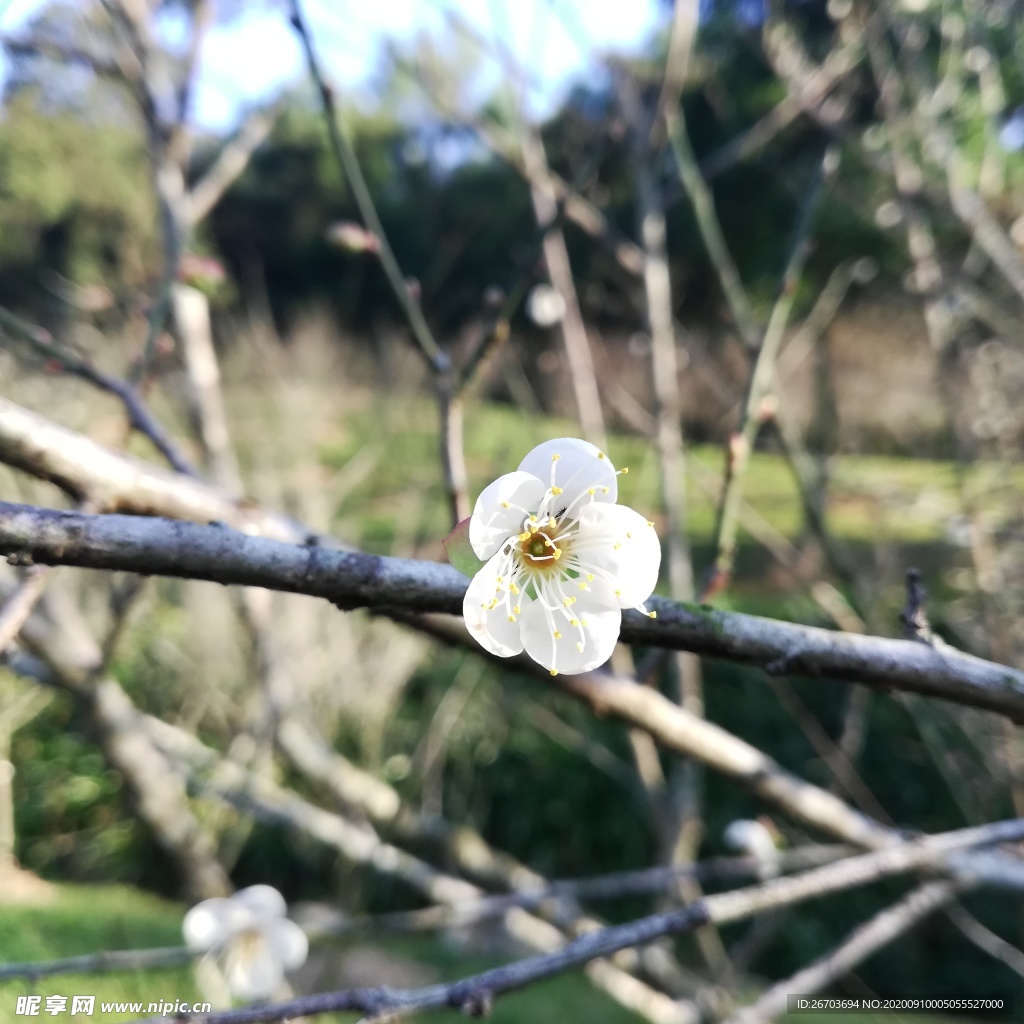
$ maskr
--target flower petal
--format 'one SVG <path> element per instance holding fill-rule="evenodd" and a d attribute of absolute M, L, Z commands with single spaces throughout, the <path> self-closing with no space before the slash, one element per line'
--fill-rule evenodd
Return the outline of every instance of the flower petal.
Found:
<path fill-rule="evenodd" d="M 222 971 L 232 994 L 245 1001 L 264 1000 L 273 997 L 280 987 L 284 979 L 284 967 L 262 934 L 258 938 L 247 932 L 244 941 L 235 941 L 230 946 L 222 960 Z"/>
<path fill-rule="evenodd" d="M 518 470 L 537 476 L 546 487 L 555 486 L 561 488 L 564 493 L 558 497 L 556 511 L 590 500 L 615 503 L 617 496 L 616 472 L 609 458 L 590 442 L 574 438 L 560 438 L 545 442 L 532 450 L 522 461 Z M 553 461 L 555 455 L 560 457 Z"/>
<path fill-rule="evenodd" d="M 590 571 L 607 578 L 617 593 L 619 607 L 628 608 L 639 606 L 650 597 L 657 583 L 661 559 L 661 545 L 655 529 L 640 514 L 624 505 L 590 504 L 580 512 L 579 531 L 571 551 L 579 561 L 582 572 Z"/>
<path fill-rule="evenodd" d="M 283 918 L 287 911 L 287 904 L 279 891 L 268 885 L 258 884 L 243 889 L 234 894 L 232 900 L 261 918 Z"/>
<path fill-rule="evenodd" d="M 184 943 L 191 952 L 206 952 L 223 944 L 236 929 L 244 924 L 245 911 L 231 899 L 223 898 L 212 898 L 201 902 L 189 910 L 183 919 L 182 928 Z"/>
<path fill-rule="evenodd" d="M 525 516 L 535 512 L 543 497 L 547 485 L 535 475 L 521 471 L 503 475 L 486 487 L 477 499 L 469 527 L 470 542 L 479 559 L 487 559 L 494 555 L 508 538 L 519 534 Z"/>
<path fill-rule="evenodd" d="M 304 963 L 308 955 L 309 943 L 305 932 L 294 922 L 288 919 L 273 922 L 267 930 L 266 935 L 271 954 L 280 962 L 286 971 L 294 970 Z"/>
<path fill-rule="evenodd" d="M 502 576 L 507 584 L 509 578 L 502 573 L 510 561 L 504 550 L 499 550 L 474 577 L 467 590 L 463 608 L 465 622 L 471 636 L 489 652 L 501 657 L 509 657 L 521 652 L 523 648 L 518 618 L 516 622 L 509 622 L 510 606 L 514 606 L 514 599 L 505 600 L 505 592 L 499 592 L 498 576 Z M 501 602 L 493 609 L 488 608 L 494 597 L 499 597 Z"/>
<path fill-rule="evenodd" d="M 621 612 L 611 586 L 600 579 L 589 583 L 589 590 L 573 589 L 576 602 L 567 608 L 551 599 L 546 587 L 540 600 L 530 601 L 523 607 L 520 619 L 522 641 L 529 656 L 549 669 L 566 674 L 587 672 L 600 666 L 610 657 L 617 641 L 621 625 Z"/>

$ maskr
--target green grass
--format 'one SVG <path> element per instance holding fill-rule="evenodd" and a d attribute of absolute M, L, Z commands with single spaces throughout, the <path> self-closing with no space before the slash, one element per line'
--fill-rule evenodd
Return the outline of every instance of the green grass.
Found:
<path fill-rule="evenodd" d="M 107 950 L 156 947 L 180 944 L 183 907 L 126 886 L 104 885 L 62 885 L 53 887 L 54 900 L 42 905 L 0 905 L 0 961 L 9 962 L 43 961 Z M 144 1002 L 180 999 L 198 1000 L 190 966 L 169 969 L 80 975 L 64 974 L 37 980 L 0 981 L 0 1023 L 23 1022 L 31 1018 L 15 1014 L 18 995 L 39 995 L 57 995 L 68 996 L 67 1012 L 52 1017 L 43 1011 L 39 1020 L 112 1022 L 132 1019 L 138 1015 L 101 1012 L 100 1003 L 107 1001 Z M 72 995 L 95 995 L 96 1010 L 92 1017 L 69 1015 Z"/>

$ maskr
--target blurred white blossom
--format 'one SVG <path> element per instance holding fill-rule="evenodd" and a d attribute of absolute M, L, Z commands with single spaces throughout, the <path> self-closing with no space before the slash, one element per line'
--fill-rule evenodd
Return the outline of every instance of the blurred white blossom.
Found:
<path fill-rule="evenodd" d="M 759 875 L 763 878 L 775 876 L 779 871 L 779 851 L 776 841 L 776 834 L 761 821 L 741 819 L 732 821 L 723 832 L 723 842 L 731 848 L 754 858 L 759 862 Z"/>
<path fill-rule="evenodd" d="M 554 288 L 547 284 L 539 284 L 532 289 L 527 298 L 526 305 L 527 314 L 535 324 L 541 327 L 550 327 L 562 320 L 566 311 L 565 303 L 562 297 Z"/>
<path fill-rule="evenodd" d="M 270 999 L 280 987 L 286 972 L 301 966 L 308 954 L 308 940 L 301 927 L 286 918 L 286 903 L 278 890 L 266 885 L 255 885 L 239 891 L 231 897 L 208 899 L 194 906 L 185 916 L 182 927 L 185 944 L 192 952 L 205 954 L 200 966 L 208 974 L 214 970 L 233 997 L 246 1001 Z"/>

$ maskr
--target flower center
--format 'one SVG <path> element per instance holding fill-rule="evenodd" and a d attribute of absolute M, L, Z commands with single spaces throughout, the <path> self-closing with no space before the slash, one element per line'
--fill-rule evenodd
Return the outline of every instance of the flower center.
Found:
<path fill-rule="evenodd" d="M 521 535 L 514 552 L 514 558 L 519 567 L 545 571 L 557 571 L 559 561 L 567 551 L 569 537 L 558 537 L 558 525 L 551 529 L 539 530 L 535 527 L 526 529 Z"/>
<path fill-rule="evenodd" d="M 532 515 L 522 523 L 522 531 L 510 553 L 518 568 L 530 571 L 539 569 L 543 572 L 556 572 L 565 567 L 565 562 L 559 563 L 563 556 L 568 554 L 571 538 L 570 532 L 564 528 L 564 524 L 552 516 L 538 523 L 537 515 Z"/>
<path fill-rule="evenodd" d="M 254 959 L 261 954 L 266 943 L 266 939 L 262 931 L 253 925 L 240 930 L 230 939 L 230 954 L 233 959 L 247 963 Z"/>

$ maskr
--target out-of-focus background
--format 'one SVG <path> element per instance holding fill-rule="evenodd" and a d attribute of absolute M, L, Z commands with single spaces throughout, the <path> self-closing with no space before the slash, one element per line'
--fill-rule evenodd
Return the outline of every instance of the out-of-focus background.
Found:
<path fill-rule="evenodd" d="M 704 0 L 680 95 L 685 132 L 759 331 L 791 300 L 743 492 L 735 567 L 707 596 L 715 605 L 795 621 L 899 636 L 907 568 L 921 570 L 931 630 L 956 646 L 1018 667 L 1024 654 L 1024 330 L 1024 10 L 1013 0 Z M 657 128 L 637 158 L 635 101 L 652 110 L 662 87 L 675 10 L 654 0 L 379 0 L 371 4 L 319 0 L 303 5 L 309 28 L 395 257 L 440 344 L 460 366 L 498 317 L 500 339 L 462 402 L 469 498 L 545 438 L 580 434 L 579 369 L 571 359 L 573 318 L 538 232 L 537 193 L 552 185 L 611 459 L 630 468 L 619 499 L 665 526 L 637 180 L 650 179 L 665 221 L 685 458 L 685 525 L 698 593 L 711 577 L 726 444 L 743 419 L 752 357 L 692 193 Z M 440 560 L 452 517 L 437 454 L 438 416 L 432 385 L 334 155 L 299 39 L 282 4 L 214 2 L 193 54 L 195 4 L 138 2 L 161 124 L 186 109 L 185 183 L 199 209 L 182 235 L 182 280 L 209 314 L 234 460 L 242 493 L 367 551 Z M 264 625 L 301 713 L 384 800 L 471 831 L 549 878 L 583 876 L 664 862 L 666 822 L 629 731 L 538 682 L 378 618 L 276 594 Z M 0 303 L 93 366 L 124 377 L 140 359 L 167 262 L 151 137 L 123 60 L 124 35 L 106 2 L 0 2 Z M 0 885 L 0 959 L 18 961 L 179 942 L 183 895 L 198 884 L 158 841 L 99 724 L 71 696 L 0 674 L 0 859 L 22 866 Z M 829 682 L 785 679 L 711 660 L 702 665 L 704 714 L 792 770 L 895 826 L 933 832 L 1022 813 L 1022 750 L 1016 734 L 986 713 Z M 107 670 L 138 706 L 220 751 L 452 868 L 434 843 L 335 794 L 266 744 L 260 652 L 234 593 L 210 584 L 151 579 L 134 598 Z M 340 856 L 322 842 L 203 795 L 190 802 L 218 863 L 236 886 L 266 881 L 288 897 L 362 915 L 420 905 L 408 884 Z M 978 895 L 969 921 L 937 914 L 840 979 L 840 992 L 1023 993 L 1020 905 Z M 724 985 L 743 1000 L 822 953 L 903 891 L 893 882 L 721 932 L 720 961 L 690 939 L 677 943 L 679 996 Z M 498 928 L 465 934 L 358 936 L 317 948 L 296 990 L 378 983 L 416 984 L 499 961 L 511 950 Z M 16 332 L 2 335 L 0 395 L 106 444 L 157 459 L 146 440 L 126 432 L 123 407 Z M 218 472 L 178 328 L 157 336 L 145 397 L 192 457 Z M 709 770 L 701 778 L 695 855 L 723 854 L 728 823 L 760 817 L 783 850 L 819 838 Z M 635 1020 L 581 977 L 564 978 L 497 1004 L 498 1021 Z M 46 587 L 51 628 L 105 636 L 126 582 L 63 569 Z M 194 990 L 188 969 L 64 980 L 47 988 L 150 999 Z M 4 499 L 63 507 L 56 488 L 0 466 Z M 8 1019 L 16 994 L 43 991 L 42 982 L 0 982 L 0 1019 Z M 656 904 L 639 896 L 601 908 L 610 920 L 636 916 Z M 780 289 L 796 240 L 806 262 Z M 674 759 L 654 753 L 654 773 L 672 779 Z"/>

